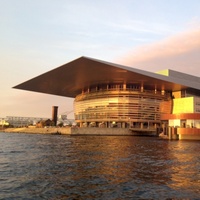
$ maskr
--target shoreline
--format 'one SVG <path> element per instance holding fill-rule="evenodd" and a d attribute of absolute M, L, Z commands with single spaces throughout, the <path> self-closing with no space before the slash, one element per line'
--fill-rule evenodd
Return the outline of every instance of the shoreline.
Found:
<path fill-rule="evenodd" d="M 193 128 L 188 129 L 186 133 L 183 133 L 179 132 L 179 128 L 169 128 L 169 133 L 165 135 L 164 133 L 159 134 L 155 132 L 149 131 L 135 131 L 131 130 L 128 128 L 98 128 L 94 127 L 90 128 L 68 127 L 50 127 L 44 128 L 28 127 L 24 127 L 22 128 L 8 128 L 0 131 L 7 133 L 17 133 L 42 134 L 61 135 L 82 136 L 89 136 L 87 135 L 94 136 L 96 135 L 101 136 L 144 136 L 159 137 L 160 139 L 171 140 L 196 140 L 200 141 L 200 133 L 198 132 L 193 132 L 195 131 L 199 131 L 196 129 L 191 129 Z"/>
<path fill-rule="evenodd" d="M 24 127 L 22 128 L 8 128 L 3 130 L 2 132 L 9 133 L 23 133 L 40 134 L 61 134 L 70 135 L 71 133 L 71 128 L 69 127 L 60 127 L 56 128 L 58 127 L 41 128 L 30 127 L 26 128 L 28 127 Z"/>
<path fill-rule="evenodd" d="M 147 134 L 135 132 L 132 131 L 127 128 L 88 128 L 68 127 L 52 127 L 44 128 L 28 127 L 25 127 L 21 128 L 8 128 L 3 131 L 3 132 L 8 133 L 24 133 L 41 134 L 45 134 L 64 135 L 71 135 L 75 136 L 82 135 L 80 136 L 93 135 L 100 135 L 104 136 L 109 135 L 124 136 L 122 135 L 135 136 L 158 136 L 154 133 L 149 133 Z"/>

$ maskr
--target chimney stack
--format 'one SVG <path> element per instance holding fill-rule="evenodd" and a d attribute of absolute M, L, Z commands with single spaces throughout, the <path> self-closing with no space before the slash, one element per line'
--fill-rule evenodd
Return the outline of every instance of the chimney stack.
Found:
<path fill-rule="evenodd" d="M 55 127 L 57 124 L 57 116 L 58 110 L 58 106 L 52 106 L 52 122 L 53 120 Z"/>

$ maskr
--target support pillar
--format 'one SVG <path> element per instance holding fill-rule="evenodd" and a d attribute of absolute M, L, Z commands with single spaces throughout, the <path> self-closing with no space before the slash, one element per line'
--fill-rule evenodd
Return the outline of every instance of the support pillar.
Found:
<path fill-rule="evenodd" d="M 126 90 L 126 83 L 124 83 L 123 86 L 123 90 Z"/>
<path fill-rule="evenodd" d="M 144 88 L 142 84 L 141 87 L 141 92 L 144 92 Z"/>
<path fill-rule="evenodd" d="M 80 122 L 80 127 L 83 127 L 83 122 Z"/>
<path fill-rule="evenodd" d="M 172 128 L 170 127 L 168 127 L 168 137 L 171 141 L 172 137 Z"/>

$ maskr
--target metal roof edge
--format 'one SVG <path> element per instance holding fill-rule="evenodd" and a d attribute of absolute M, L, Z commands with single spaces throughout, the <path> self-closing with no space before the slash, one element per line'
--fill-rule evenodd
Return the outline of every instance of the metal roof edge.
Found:
<path fill-rule="evenodd" d="M 179 84 L 189 87 L 199 90 L 200 90 L 200 77 L 195 76 L 181 72 L 179 72 L 174 70 L 168 69 L 169 71 L 169 76 L 164 75 L 153 72 L 151 72 L 135 68 L 128 66 L 117 64 L 110 62 L 104 61 L 97 59 L 83 56 L 83 58 L 84 58 L 98 62 L 99 62 L 116 67 L 127 70 L 128 71 L 140 74 L 142 74 L 149 77 L 161 80 Z M 185 75 L 184 76 L 182 79 L 181 75 Z M 197 81 L 194 81 L 194 78 L 197 79 Z M 171 71 L 171 76 L 170 74 Z"/>

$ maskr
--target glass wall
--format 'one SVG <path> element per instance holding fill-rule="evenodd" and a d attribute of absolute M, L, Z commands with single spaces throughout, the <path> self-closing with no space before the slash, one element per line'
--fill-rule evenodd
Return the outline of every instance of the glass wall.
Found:
<path fill-rule="evenodd" d="M 81 94 L 77 96 L 74 102 L 75 116 L 75 120 L 85 126 L 100 126 L 103 124 L 107 127 L 112 127 L 116 126 L 121 127 L 139 127 L 143 126 L 143 127 L 160 123 L 160 117 L 161 111 L 165 112 L 160 103 L 164 101 L 168 101 L 170 96 L 166 92 L 164 95 L 161 91 L 149 90 L 141 90 L 140 86 L 127 85 L 130 87 L 125 87 L 122 85 L 111 85 L 113 86 L 101 87 L 96 87 L 96 89 L 92 89 L 85 91 Z"/>

